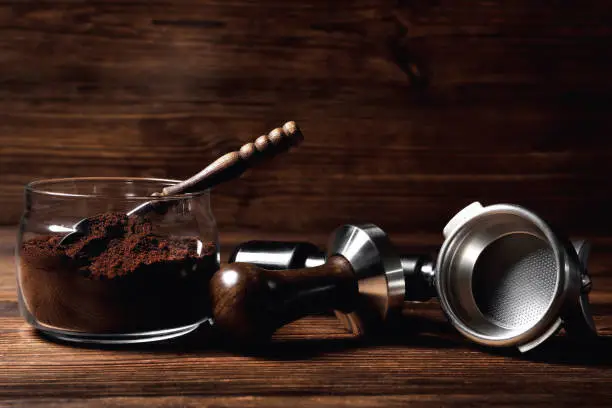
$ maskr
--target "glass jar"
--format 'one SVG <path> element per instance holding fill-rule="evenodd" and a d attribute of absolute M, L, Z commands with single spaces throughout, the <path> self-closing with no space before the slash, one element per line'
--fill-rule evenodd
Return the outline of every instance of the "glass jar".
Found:
<path fill-rule="evenodd" d="M 219 267 L 218 232 L 210 206 L 209 191 L 164 197 L 150 197 L 167 186 L 175 184 L 177 180 L 120 178 L 71 178 L 43 180 L 30 183 L 25 189 L 25 207 L 19 230 L 16 254 L 19 304 L 22 315 L 34 327 L 49 336 L 68 341 L 99 343 L 124 343 L 147 342 L 177 337 L 193 331 L 202 324 L 210 324 L 210 307 L 208 299 L 208 281 Z M 155 202 L 145 214 L 126 216 L 131 209 L 150 201 Z M 75 224 L 88 217 L 88 229 L 76 228 Z M 75 230 L 84 231 L 62 242 L 62 238 Z"/>

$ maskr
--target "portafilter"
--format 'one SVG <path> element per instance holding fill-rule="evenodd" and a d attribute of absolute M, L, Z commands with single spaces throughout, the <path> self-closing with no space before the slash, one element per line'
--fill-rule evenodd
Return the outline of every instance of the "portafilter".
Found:
<path fill-rule="evenodd" d="M 275 316 L 267 334 L 279 326 L 306 314 L 333 307 L 354 332 L 363 333 L 369 327 L 366 323 L 384 319 L 399 310 L 404 301 L 424 301 L 436 295 L 450 322 L 464 335 L 479 344 L 490 346 L 516 346 L 523 352 L 533 348 L 564 327 L 570 336 L 591 336 L 597 333 L 589 309 L 588 295 L 591 285 L 586 268 L 590 245 L 583 241 L 569 242 L 554 233 L 550 226 L 531 211 L 516 205 L 501 204 L 484 207 L 479 203 L 473 203 L 454 216 L 444 229 L 445 240 L 435 263 L 426 256 L 399 256 L 381 229 L 373 225 L 347 225 L 339 228 L 331 235 L 327 255 L 310 243 L 250 241 L 239 246 L 231 255 L 230 262 L 255 264 L 268 270 L 249 270 L 250 275 L 267 278 L 254 280 L 275 288 L 269 294 L 266 306 L 258 312 L 257 321 L 265 321 L 271 314 Z M 233 264 L 218 272 L 218 277 L 245 275 L 244 264 Z M 326 265 L 331 257 L 344 268 L 335 269 L 336 277 L 343 276 L 339 281 L 328 280 L 334 268 Z M 217 285 L 217 299 L 227 298 L 229 285 Z M 223 314 L 234 315 L 244 304 L 234 303 L 235 310 L 223 309 Z M 255 293 L 248 284 L 243 293 Z M 296 309 L 296 300 L 307 305 Z M 300 270 L 283 270 L 289 268 L 307 268 Z M 285 306 L 290 314 L 281 312 Z"/>
<path fill-rule="evenodd" d="M 516 346 L 522 351 L 530 350 L 554 334 L 563 326 L 570 336 L 588 336 L 597 334 L 589 308 L 588 293 L 592 286 L 586 267 L 590 246 L 585 242 L 571 243 L 554 232 L 550 226 L 533 212 L 517 205 L 499 204 L 484 207 L 477 201 L 463 209 L 451 219 L 444 229 L 445 240 L 438 255 L 434 282 L 440 304 L 452 324 L 465 336 L 478 343 L 490 346 Z"/>

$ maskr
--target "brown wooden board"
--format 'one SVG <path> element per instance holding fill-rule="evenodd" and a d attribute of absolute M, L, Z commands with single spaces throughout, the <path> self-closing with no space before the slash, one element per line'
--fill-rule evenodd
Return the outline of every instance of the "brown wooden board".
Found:
<path fill-rule="evenodd" d="M 590 265 L 594 287 L 591 298 L 601 340 L 586 346 L 577 345 L 562 336 L 551 339 L 535 352 L 524 356 L 512 351 L 495 351 L 476 347 L 453 331 L 442 315 L 436 301 L 408 306 L 396 326 L 367 341 L 356 339 L 346 332 L 335 318 L 328 316 L 305 318 L 281 329 L 273 339 L 274 343 L 249 354 L 223 351 L 206 342 L 205 333 L 187 342 L 173 342 L 165 345 L 118 348 L 80 348 L 51 342 L 39 337 L 19 316 L 17 308 L 13 253 L 15 228 L 2 228 L 0 232 L 0 406 L 81 406 L 104 407 L 127 406 L 247 406 L 355 406 L 359 407 L 404 406 L 409 403 L 426 407 L 453 405 L 520 406 L 608 406 L 612 393 L 612 362 L 609 351 L 612 344 L 612 250 L 610 238 L 596 238 Z M 407 235 L 394 237 L 400 248 L 405 251 L 433 248 L 435 239 Z M 248 238 L 248 233 L 224 235 L 224 247 L 230 248 Z M 290 239 L 291 235 L 273 234 L 263 238 Z M 313 241 L 322 244 L 323 237 L 312 236 Z"/>

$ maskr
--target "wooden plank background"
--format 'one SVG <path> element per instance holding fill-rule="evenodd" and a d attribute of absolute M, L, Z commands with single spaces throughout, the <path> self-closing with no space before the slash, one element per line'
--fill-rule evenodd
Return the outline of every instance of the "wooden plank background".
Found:
<path fill-rule="evenodd" d="M 575 234 L 604 234 L 610 231 L 612 148 L 610 110 L 612 103 L 612 9 L 607 1 L 492 1 L 284 0 L 68 1 L 0 1 L 0 224 L 16 224 L 21 210 L 23 184 L 34 178 L 87 175 L 187 177 L 215 157 L 291 118 L 305 130 L 306 142 L 298 151 L 214 192 L 214 208 L 221 230 L 326 233 L 343 222 L 374 221 L 390 231 L 437 232 L 455 211 L 476 198 L 486 203 L 505 201 L 526 205 Z"/>

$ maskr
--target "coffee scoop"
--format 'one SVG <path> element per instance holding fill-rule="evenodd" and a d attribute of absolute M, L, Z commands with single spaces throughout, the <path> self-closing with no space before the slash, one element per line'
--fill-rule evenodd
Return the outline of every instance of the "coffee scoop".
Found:
<path fill-rule="evenodd" d="M 166 187 L 159 193 L 154 194 L 155 198 L 203 191 L 221 183 L 237 178 L 247 170 L 265 159 L 269 159 L 301 143 L 303 139 L 303 135 L 295 122 L 291 121 L 284 124 L 282 128 L 276 128 L 267 135 L 262 135 L 253 142 L 245 144 L 238 150 L 224 154 L 198 173 L 188 179 L 176 184 Z M 128 217 L 143 215 L 152 211 L 162 212 L 169 205 L 173 205 L 170 201 L 156 200 L 143 203 L 127 212 Z M 67 245 L 76 241 L 86 234 L 91 225 L 91 218 L 86 218 L 79 221 L 72 227 L 72 231 L 62 238 L 59 245 Z"/>
<path fill-rule="evenodd" d="M 444 311 L 453 325 L 464 335 L 479 344 L 490 346 L 516 346 L 523 352 L 533 348 L 564 327 L 569 335 L 582 337 L 597 335 L 589 309 L 588 294 L 591 286 L 586 267 L 589 246 L 585 241 L 567 242 L 553 233 L 549 226 L 533 213 L 519 206 L 502 204 L 487 207 L 474 203 L 457 214 L 444 229 L 445 241 L 435 263 L 425 256 L 398 256 L 381 228 L 371 225 L 341 227 L 332 234 L 326 255 L 312 244 L 253 241 L 238 246 L 229 261 L 254 263 L 271 269 L 309 267 L 305 269 L 275 271 L 259 269 L 252 265 L 241 263 L 231 264 L 217 273 L 213 279 L 213 301 L 218 301 L 214 308 L 215 322 L 223 330 L 236 336 L 257 334 L 266 337 L 279 326 L 307 314 L 335 308 L 354 331 L 362 332 L 373 315 L 382 319 L 399 310 L 404 301 L 421 301 L 437 295 Z M 256 319 L 247 322 L 249 313 L 256 315 Z M 256 321 L 261 324 L 257 327 L 249 325 Z"/>

